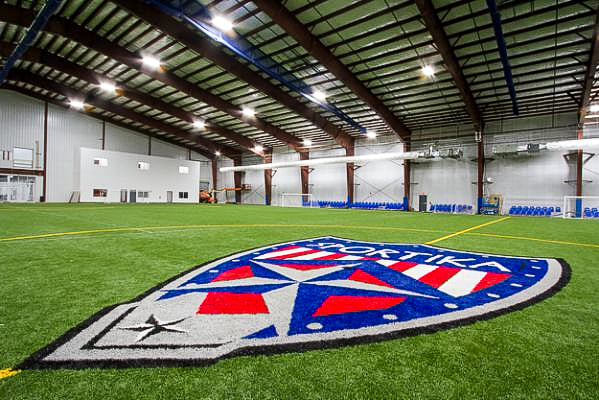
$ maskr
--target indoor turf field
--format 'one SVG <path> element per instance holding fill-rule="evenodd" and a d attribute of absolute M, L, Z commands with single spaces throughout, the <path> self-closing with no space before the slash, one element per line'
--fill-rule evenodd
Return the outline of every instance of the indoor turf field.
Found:
<path fill-rule="evenodd" d="M 207 367 L 185 368 L 103 369 L 23 371 L 0 381 L 0 399 L 60 399 L 255 398 L 453 398 L 590 399 L 599 397 L 599 307 L 597 303 L 599 241 L 597 221 L 554 218 L 514 217 L 509 218 L 495 217 L 355 210 L 298 209 L 243 205 L 94 205 L 0 205 L 0 242 L 2 257 L 2 284 L 0 288 L 0 370 L 12 367 L 104 307 L 130 299 L 177 274 L 199 264 L 239 251 L 275 243 L 326 235 L 369 241 L 409 243 L 427 243 L 450 235 L 436 246 L 499 254 L 563 258 L 572 268 L 571 280 L 559 293 L 527 308 L 484 321 L 431 334 L 340 348 L 274 355 L 227 358 Z"/>

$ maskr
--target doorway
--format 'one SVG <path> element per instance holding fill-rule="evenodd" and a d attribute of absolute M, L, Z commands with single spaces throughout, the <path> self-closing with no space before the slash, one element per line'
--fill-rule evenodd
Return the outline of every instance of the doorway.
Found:
<path fill-rule="evenodd" d="M 172 203 L 173 201 L 173 192 L 171 191 L 167 191 L 167 203 Z"/>
<path fill-rule="evenodd" d="M 123 203 L 127 203 L 127 189 L 121 189 L 120 194 L 120 202 Z"/>
<path fill-rule="evenodd" d="M 419 195 L 419 212 L 426 212 L 427 210 L 427 195 Z"/>
<path fill-rule="evenodd" d="M 129 195 L 129 202 L 132 203 L 136 203 L 136 190 L 130 190 Z"/>

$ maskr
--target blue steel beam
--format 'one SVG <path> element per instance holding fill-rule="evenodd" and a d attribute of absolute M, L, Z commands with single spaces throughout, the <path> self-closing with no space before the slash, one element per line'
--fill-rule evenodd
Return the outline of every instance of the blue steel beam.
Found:
<path fill-rule="evenodd" d="M 513 114 L 518 115 L 519 113 L 514 82 L 513 83 L 512 71 L 508 56 L 505 40 L 503 33 L 501 19 L 495 0 L 486 0 L 492 19 L 493 27 L 500 56 L 503 68 L 504 76 L 512 103 Z"/>
<path fill-rule="evenodd" d="M 325 101 L 321 101 L 314 96 L 309 85 L 299 79 L 240 35 L 236 33 L 235 40 L 206 22 L 212 20 L 212 15 L 204 6 L 197 2 L 192 2 L 187 6 L 183 6 L 181 1 L 175 0 L 171 1 L 155 0 L 144 0 L 148 3 L 154 5 L 170 16 L 186 21 L 208 37 L 224 46 L 231 51 L 281 83 L 289 89 L 301 95 L 325 110 L 335 115 L 340 119 L 364 134 L 367 130 L 342 111 Z M 195 7 L 193 11 L 184 9 L 184 7 Z"/>
<path fill-rule="evenodd" d="M 35 18 L 22 39 L 11 54 L 6 60 L 0 73 L 0 86 L 4 83 L 10 71 L 18 60 L 22 57 L 37 36 L 39 32 L 43 30 L 49 19 L 55 12 L 61 3 L 61 0 L 47 0 L 43 7 Z"/>

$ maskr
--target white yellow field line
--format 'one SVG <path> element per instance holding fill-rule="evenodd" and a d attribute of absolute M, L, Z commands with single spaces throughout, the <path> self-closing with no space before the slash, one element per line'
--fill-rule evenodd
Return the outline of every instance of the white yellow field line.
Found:
<path fill-rule="evenodd" d="M 473 231 L 481 228 L 487 226 L 501 222 L 511 218 L 509 217 L 506 217 L 487 222 L 476 226 L 459 231 L 433 240 L 428 242 L 425 243 L 427 244 L 434 244 L 454 237 Z"/>
<path fill-rule="evenodd" d="M 7 368 L 9 369 L 0 369 L 0 380 L 14 376 L 21 372 L 21 370 L 15 370 L 11 368 Z"/>

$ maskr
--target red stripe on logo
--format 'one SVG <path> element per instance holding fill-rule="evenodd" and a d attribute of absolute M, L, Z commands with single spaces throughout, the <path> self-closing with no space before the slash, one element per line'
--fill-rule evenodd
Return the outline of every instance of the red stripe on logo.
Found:
<path fill-rule="evenodd" d="M 440 267 L 427 274 L 420 278 L 419 281 L 432 287 L 437 288 L 439 287 L 452 277 L 458 273 L 461 269 L 457 268 Z"/>
<path fill-rule="evenodd" d="M 308 251 L 303 251 L 291 254 L 274 257 L 271 259 L 275 259 L 279 260 L 292 258 L 301 256 L 311 254 L 318 252 L 320 252 L 320 250 L 306 250 Z"/>

